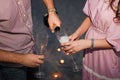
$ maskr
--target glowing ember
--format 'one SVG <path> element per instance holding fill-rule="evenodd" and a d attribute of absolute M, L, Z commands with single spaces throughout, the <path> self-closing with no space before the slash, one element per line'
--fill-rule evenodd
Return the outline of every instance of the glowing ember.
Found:
<path fill-rule="evenodd" d="M 60 61 L 61 64 L 64 64 L 65 61 L 62 59 Z"/>
<path fill-rule="evenodd" d="M 62 49 L 58 48 L 57 51 L 60 52 L 61 50 Z"/>

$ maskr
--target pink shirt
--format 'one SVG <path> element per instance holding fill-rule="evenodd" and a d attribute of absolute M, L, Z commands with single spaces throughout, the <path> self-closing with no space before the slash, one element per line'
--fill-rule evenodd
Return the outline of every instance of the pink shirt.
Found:
<path fill-rule="evenodd" d="M 91 18 L 91 22 L 92 22 L 90 29 L 87 32 L 85 38 L 90 39 L 106 39 L 113 47 L 113 49 L 96 49 L 90 50 L 92 49 L 87 49 L 84 54 L 83 61 L 83 80 L 120 80 L 120 23 L 115 23 L 113 20 L 113 19 L 115 16 L 114 12 L 112 10 L 109 5 L 109 0 L 87 0 L 86 4 L 83 10 L 85 14 Z M 115 6 L 116 6 L 119 0 L 114 0 L 116 1 L 114 5 Z"/>
<path fill-rule="evenodd" d="M 11 51 L 19 53 L 28 53 L 33 51 L 33 44 L 34 46 L 33 39 L 32 27 L 33 23 L 32 25 L 31 10 L 31 5 L 30 0 L 0 0 L 0 49 L 5 50 Z"/>

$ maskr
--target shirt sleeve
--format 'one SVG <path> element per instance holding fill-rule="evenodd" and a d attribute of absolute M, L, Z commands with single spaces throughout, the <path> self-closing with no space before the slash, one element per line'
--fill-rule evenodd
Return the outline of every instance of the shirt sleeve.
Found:
<path fill-rule="evenodd" d="M 88 17 L 89 15 L 89 14 L 88 11 L 89 13 L 88 8 L 89 10 L 88 0 L 87 0 L 83 9 L 83 11 Z"/>
<path fill-rule="evenodd" d="M 114 21 L 110 26 L 107 32 L 107 37 L 106 38 L 108 42 L 112 45 L 115 50 L 115 51 L 120 52 L 120 23 L 115 23 Z"/>

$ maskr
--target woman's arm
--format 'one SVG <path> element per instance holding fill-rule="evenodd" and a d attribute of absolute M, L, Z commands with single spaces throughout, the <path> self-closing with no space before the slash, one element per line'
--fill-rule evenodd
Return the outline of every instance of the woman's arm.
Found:
<path fill-rule="evenodd" d="M 63 50 L 67 53 L 73 54 L 82 50 L 90 48 L 99 49 L 111 49 L 112 47 L 107 41 L 106 39 L 94 39 L 94 41 L 93 43 L 91 39 L 81 39 L 79 40 L 71 41 L 66 43 L 62 43 L 61 45 Z M 65 47 L 66 46 L 68 47 Z"/>
<path fill-rule="evenodd" d="M 91 22 L 91 21 L 89 17 L 86 17 L 82 23 L 76 31 L 75 33 L 81 36 L 82 35 L 90 28 Z"/>
<path fill-rule="evenodd" d="M 90 28 L 91 22 L 89 17 L 86 17 L 82 23 L 74 33 L 70 36 L 69 35 L 69 40 L 72 41 L 77 40 L 75 39 L 79 39 L 80 35 L 81 36 Z"/>

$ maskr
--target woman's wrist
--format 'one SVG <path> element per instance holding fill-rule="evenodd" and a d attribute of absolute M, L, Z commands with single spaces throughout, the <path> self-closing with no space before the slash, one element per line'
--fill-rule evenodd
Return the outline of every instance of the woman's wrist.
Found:
<path fill-rule="evenodd" d="M 85 39 L 85 42 L 84 42 L 86 45 L 85 49 L 91 48 L 91 39 Z"/>
<path fill-rule="evenodd" d="M 94 47 L 94 39 L 86 39 L 85 41 L 86 47 L 85 48 L 93 49 Z"/>

